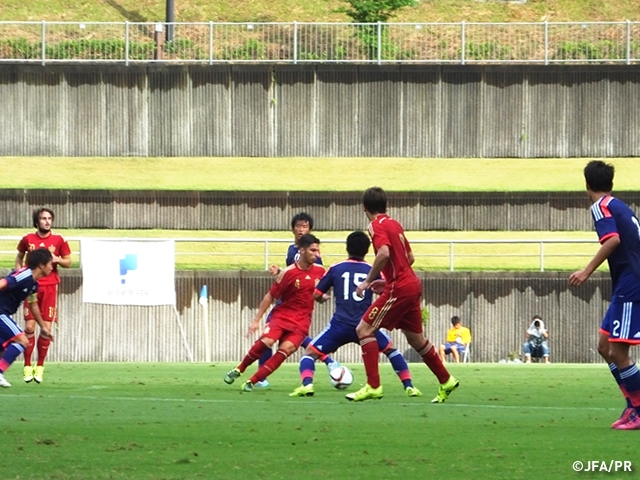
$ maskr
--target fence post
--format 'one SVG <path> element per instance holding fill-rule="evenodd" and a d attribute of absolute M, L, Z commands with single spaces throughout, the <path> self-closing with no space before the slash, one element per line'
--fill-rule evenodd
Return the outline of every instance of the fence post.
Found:
<path fill-rule="evenodd" d="M 298 26 L 298 22 L 294 20 L 293 45 L 293 60 L 294 64 L 297 64 L 297 56 L 298 58 L 297 51 L 297 44 Z"/>
<path fill-rule="evenodd" d="M 464 19 L 461 23 L 461 64 L 465 64 L 466 55 L 465 34 L 465 22 Z"/>
<path fill-rule="evenodd" d="M 452 242 L 450 242 L 450 254 L 449 271 L 452 272 L 454 271 L 454 243 Z"/>
<path fill-rule="evenodd" d="M 154 56 L 154 60 L 163 60 L 163 50 L 164 38 L 163 33 L 163 25 L 160 23 L 156 23 L 155 27 L 154 38 L 155 45 Z"/>
<path fill-rule="evenodd" d="M 378 42 L 377 51 L 377 61 L 378 65 L 381 65 L 381 61 L 382 39 L 382 24 L 379 20 L 377 23 L 377 37 Z"/>
<path fill-rule="evenodd" d="M 544 272 L 545 265 L 544 264 L 544 242 L 541 241 L 540 244 L 540 271 L 543 272 Z"/>
<path fill-rule="evenodd" d="M 213 50 L 213 22 L 209 20 L 209 47 L 210 51 L 209 56 L 209 65 L 213 64 L 213 59 L 214 55 Z"/>
<path fill-rule="evenodd" d="M 264 266 L 265 264 L 265 271 L 268 271 L 269 269 L 269 244 L 268 240 L 265 240 L 265 247 L 264 251 L 265 259 Z"/>
<path fill-rule="evenodd" d="M 125 22 L 125 65 L 129 66 L 129 50 L 130 46 L 129 33 L 129 24 L 128 20 L 126 21 Z"/>
<path fill-rule="evenodd" d="M 544 25 L 544 65 L 548 65 L 549 61 L 548 60 L 548 21 L 545 20 Z"/>
<path fill-rule="evenodd" d="M 628 19 L 626 22 L 627 23 L 626 54 L 626 64 L 630 66 L 631 60 L 631 23 Z"/>
<path fill-rule="evenodd" d="M 41 46 L 42 50 L 41 52 L 42 62 L 42 66 L 46 65 L 45 64 L 46 52 L 46 23 L 43 19 L 42 24 L 41 32 L 42 36 L 41 41 Z"/>

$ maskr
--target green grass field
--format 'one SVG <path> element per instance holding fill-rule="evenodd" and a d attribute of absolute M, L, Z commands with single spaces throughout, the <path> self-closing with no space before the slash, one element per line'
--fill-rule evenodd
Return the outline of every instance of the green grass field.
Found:
<path fill-rule="evenodd" d="M 25 167 L 41 160 L 21 157 L 3 157 L 2 162 L 3 174 L 0 178 L 0 188 L 14 188 L 144 190 L 296 191 L 362 191 L 373 185 L 379 185 L 389 191 L 511 191 L 516 192 L 539 191 L 584 191 L 583 168 L 590 159 L 428 159 L 406 158 L 121 158 L 46 158 L 47 174 L 38 176 L 24 176 Z M 640 158 L 606 159 L 616 167 L 615 190 L 638 190 L 637 180 L 640 169 Z M 300 172 L 309 172 L 311 181 L 303 181 Z"/>
<path fill-rule="evenodd" d="M 246 393 L 240 392 L 238 382 L 230 387 L 221 381 L 231 364 L 63 364 L 49 364 L 44 384 L 23 384 L 20 365 L 14 365 L 7 375 L 14 387 L 0 392 L 3 408 L 3 479 L 259 479 L 322 478 L 330 479 L 435 478 L 466 479 L 534 479 L 597 478 L 584 473 L 578 476 L 572 469 L 573 461 L 624 460 L 640 465 L 635 432 L 622 432 L 609 429 L 623 407 L 622 397 L 605 365 L 493 365 L 479 364 L 449 365 L 462 384 L 447 403 L 435 406 L 429 403 L 437 388 L 436 380 L 423 364 L 411 364 L 415 384 L 426 395 L 421 398 L 407 398 L 387 363 L 380 366 L 386 397 L 380 401 L 352 404 L 328 384 L 324 367 L 318 366 L 314 398 L 291 398 L 287 395 L 299 382 L 296 364 L 286 364 L 271 377 L 272 388 Z M 352 365 L 357 382 L 348 391 L 355 390 L 364 378 L 362 365 Z M 599 478 L 629 478 L 618 473 Z"/>

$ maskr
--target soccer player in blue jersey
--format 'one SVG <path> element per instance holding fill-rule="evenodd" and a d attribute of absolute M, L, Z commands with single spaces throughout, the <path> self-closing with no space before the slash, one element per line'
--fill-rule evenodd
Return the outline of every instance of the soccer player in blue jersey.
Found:
<path fill-rule="evenodd" d="M 294 237 L 294 242 L 288 247 L 286 259 L 286 265 L 287 267 L 298 261 L 300 254 L 299 240 L 303 235 L 311 233 L 314 225 L 314 220 L 307 212 L 300 212 L 292 217 L 291 223 L 291 227 Z M 330 371 L 340 364 L 334 361 L 329 355 L 323 355 L 322 360 Z M 270 349 L 264 352 L 259 360 L 259 366 L 264 365 L 271 357 L 273 353 Z M 273 276 L 277 276 L 282 270 L 276 265 L 270 265 L 270 271 Z M 254 387 L 265 388 L 269 386 L 268 380 L 255 383 Z M 309 345 L 311 338 L 307 336 L 301 346 L 306 348 Z M 321 256 L 317 256 L 316 264 L 323 265 Z M 270 321 L 268 316 L 266 322 Z"/>
<path fill-rule="evenodd" d="M 313 378 L 315 371 L 315 360 L 335 351 L 347 343 L 359 343 L 356 327 L 371 304 L 373 295 L 372 290 L 367 290 L 362 298 L 356 294 L 356 288 L 367 276 L 372 266 L 364 260 L 371 243 L 368 236 L 363 231 L 354 231 L 347 237 L 346 246 L 349 259 L 331 265 L 317 286 L 314 296 L 316 301 L 323 302 L 328 299 L 327 292 L 333 288 L 335 300 L 335 312 L 328 326 L 308 344 L 300 363 L 300 370 L 302 385 L 294 390 L 289 396 L 296 397 L 314 396 Z M 388 357 L 393 368 L 403 384 L 406 394 L 411 397 L 422 396 L 421 392 L 414 387 L 406 361 L 400 352 L 394 348 L 388 335 L 378 330 L 375 335 L 379 350 Z"/>
<path fill-rule="evenodd" d="M 602 161 L 595 160 L 588 163 L 584 170 L 587 192 L 592 202 L 591 213 L 601 246 L 595 255 L 585 268 L 571 274 L 569 280 L 570 286 L 578 286 L 584 283 L 604 261 L 608 261 L 612 283 L 611 303 L 601 324 L 598 351 L 606 361 L 625 399 L 627 404 L 620 418 L 612 424 L 612 428 L 620 430 L 640 430 L 640 371 L 629 354 L 630 346 L 640 344 L 640 224 L 636 215 L 623 201 L 611 196 L 615 167 Z"/>
<path fill-rule="evenodd" d="M 14 271 L 0 280 L 0 344 L 4 350 L 0 362 L 0 387 L 8 388 L 12 385 L 5 379 L 4 374 L 18 356 L 24 352 L 29 342 L 24 332 L 16 323 L 11 316 L 15 314 L 19 306 L 27 299 L 36 321 L 40 327 L 42 336 L 53 341 L 53 337 L 46 322 L 42 318 L 37 302 L 38 280 L 50 274 L 53 269 L 52 256 L 50 251 L 45 248 L 38 248 L 28 253 L 26 260 L 26 266 Z"/>

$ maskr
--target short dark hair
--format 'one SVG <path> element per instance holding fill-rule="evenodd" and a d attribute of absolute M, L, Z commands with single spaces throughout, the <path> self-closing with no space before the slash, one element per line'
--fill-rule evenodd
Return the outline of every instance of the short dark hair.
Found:
<path fill-rule="evenodd" d="M 451 322 L 454 326 L 462 322 L 458 316 L 454 316 L 451 318 Z"/>
<path fill-rule="evenodd" d="M 387 196 L 385 191 L 380 187 L 375 186 L 369 188 L 364 192 L 363 197 L 363 205 L 368 212 L 373 213 L 386 213 L 387 207 Z"/>
<path fill-rule="evenodd" d="M 306 248 L 315 243 L 320 244 L 320 241 L 315 235 L 308 233 L 299 238 L 298 245 L 301 248 Z"/>
<path fill-rule="evenodd" d="M 312 217 L 308 213 L 304 212 L 300 212 L 298 213 L 292 217 L 291 224 L 291 228 L 293 229 L 298 222 L 307 222 L 309 225 L 310 230 L 312 230 L 314 225 L 314 221 Z"/>
<path fill-rule="evenodd" d="M 542 317 L 540 315 L 536 314 L 532 317 L 532 320 L 537 320 L 535 319 L 542 320 Z"/>
<path fill-rule="evenodd" d="M 584 176 L 587 184 L 590 190 L 596 192 L 611 192 L 613 188 L 613 181 L 615 170 L 614 166 L 606 163 L 600 160 L 592 160 L 584 167 Z"/>
<path fill-rule="evenodd" d="M 348 254 L 350 258 L 364 259 L 368 252 L 371 242 L 367 234 L 361 231 L 354 231 L 347 236 L 346 243 L 346 249 Z"/>
<path fill-rule="evenodd" d="M 52 258 L 52 254 L 48 249 L 44 248 L 39 248 L 33 250 L 27 254 L 26 261 L 27 266 L 32 270 L 36 268 L 42 264 L 47 264 Z"/>
<path fill-rule="evenodd" d="M 55 215 L 53 211 L 49 208 L 45 207 L 41 207 L 34 210 L 32 215 L 34 228 L 38 228 L 39 226 L 39 219 L 40 215 L 44 212 L 46 212 L 50 214 L 53 220 L 55 219 Z"/>

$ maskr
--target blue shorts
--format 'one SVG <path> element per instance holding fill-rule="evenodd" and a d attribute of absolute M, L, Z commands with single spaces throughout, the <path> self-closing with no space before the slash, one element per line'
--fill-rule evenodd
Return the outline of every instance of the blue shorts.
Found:
<path fill-rule="evenodd" d="M 5 314 L 0 314 L 0 344 L 4 349 L 15 338 L 23 333 L 23 331 L 16 323 L 12 318 Z"/>
<path fill-rule="evenodd" d="M 311 342 L 309 345 L 316 353 L 323 355 L 327 355 L 337 351 L 340 347 L 349 343 L 354 343 L 359 344 L 359 340 L 355 326 L 353 326 L 330 322 Z M 379 351 L 383 352 L 392 347 L 392 342 L 390 336 L 379 330 L 375 335 L 378 345 Z"/>
<path fill-rule="evenodd" d="M 465 346 L 455 342 L 447 342 L 449 343 L 445 343 L 445 354 L 450 354 L 451 352 L 451 347 L 453 346 L 457 348 L 458 353 L 464 353 L 466 348 Z"/>
<path fill-rule="evenodd" d="M 620 342 L 632 344 L 640 344 L 640 302 L 628 302 L 624 303 L 613 303 L 609 306 L 601 325 L 600 332 L 605 335 L 609 335 L 609 342 Z"/>

